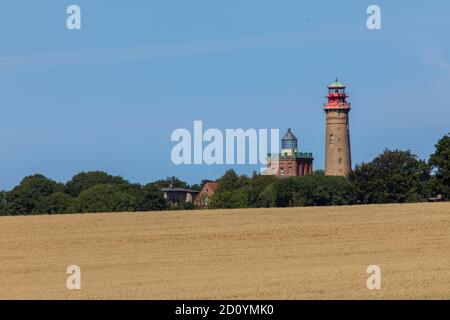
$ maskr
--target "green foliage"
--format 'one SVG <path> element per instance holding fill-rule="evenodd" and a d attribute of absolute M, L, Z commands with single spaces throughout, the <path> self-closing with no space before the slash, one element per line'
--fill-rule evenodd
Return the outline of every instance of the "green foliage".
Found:
<path fill-rule="evenodd" d="M 189 188 L 189 185 L 185 182 L 181 180 L 176 177 L 172 176 L 173 177 L 168 177 L 165 179 L 156 181 L 151 184 L 160 189 L 161 188 L 166 188 L 171 186 L 175 188 Z"/>
<path fill-rule="evenodd" d="M 250 180 L 250 189 L 248 193 L 249 197 L 248 196 L 250 206 L 261 207 L 266 207 L 270 206 L 270 200 L 265 198 L 261 196 L 266 189 L 267 189 L 278 179 L 274 176 L 264 175 L 260 175 L 255 172 Z"/>
<path fill-rule="evenodd" d="M 424 201 L 437 186 L 445 185 L 448 172 L 448 149 L 448 139 L 440 142 L 437 153 L 432 162 L 437 169 L 436 178 L 430 177 L 430 166 L 409 151 L 385 151 L 371 162 L 358 165 L 354 172 L 350 173 L 348 179 L 344 177 L 333 177 L 325 176 L 323 171 L 318 171 L 312 175 L 303 177 L 297 177 L 275 178 L 271 176 L 263 176 L 255 174 L 250 178 L 243 176 L 239 176 L 232 170 L 227 171 L 218 181 L 218 188 L 212 199 L 212 207 L 219 208 L 274 207 L 348 205 L 356 203 L 396 203 Z"/>
<path fill-rule="evenodd" d="M 377 157 L 371 162 L 358 165 L 354 171 L 348 175 L 353 188 L 357 202 L 366 204 L 377 203 L 398 203 L 422 201 L 429 196 L 429 190 L 430 168 L 425 162 L 418 159 L 417 156 L 408 151 L 391 150 L 385 150 L 382 154 Z"/>
<path fill-rule="evenodd" d="M 169 207 L 168 206 L 167 202 L 164 198 L 164 193 L 153 184 L 148 184 L 141 188 L 138 198 L 138 207 L 140 211 L 148 211 L 163 210 Z"/>
<path fill-rule="evenodd" d="M 107 212 L 118 212 L 135 211 L 137 206 L 137 200 L 135 196 L 119 190 L 116 186 L 109 184 L 99 184 L 101 185 L 96 185 L 82 192 L 77 198 L 73 207 L 76 212 L 86 213 Z"/>
<path fill-rule="evenodd" d="M 37 211 L 41 213 L 55 214 L 70 213 L 74 209 L 75 199 L 71 196 L 65 193 L 61 192 L 56 192 L 42 199 L 39 209 Z"/>
<path fill-rule="evenodd" d="M 299 177 L 290 177 L 277 180 L 272 187 L 273 196 L 275 205 L 279 207 L 296 206 L 319 206 L 342 205 L 352 204 L 353 200 L 353 193 L 350 184 L 346 178 L 342 177 L 330 177 L 317 173 L 309 176 Z"/>
<path fill-rule="evenodd" d="M 48 214 L 100 212 L 145 211 L 165 210 L 169 207 L 162 192 L 155 183 L 143 186 L 130 183 L 121 177 L 113 176 L 103 172 L 83 172 L 75 176 L 65 185 L 53 181 L 41 175 L 26 177 L 19 185 L 9 192 L 0 191 L 0 215 L 37 214 Z M 177 178 L 170 178 L 171 183 Z M 180 181 L 176 183 L 184 184 Z"/>
<path fill-rule="evenodd" d="M 71 180 L 66 183 L 66 192 L 72 196 L 76 197 L 86 190 L 94 186 L 102 184 L 118 185 L 122 184 L 126 185 L 129 183 L 121 177 L 117 176 L 113 176 L 101 171 L 95 171 L 93 172 L 82 172 L 74 176 Z"/>
<path fill-rule="evenodd" d="M 350 184 L 346 178 L 340 177 L 326 177 L 321 173 L 303 177 L 299 177 L 277 178 L 273 176 L 265 176 L 254 173 L 252 177 L 238 176 L 234 171 L 230 170 L 223 177 L 218 180 L 218 188 L 212 199 L 212 205 L 216 208 L 233 208 L 302 206 L 333 205 L 351 204 L 353 201 L 353 195 Z"/>
<path fill-rule="evenodd" d="M 19 185 L 5 195 L 4 211 L 9 214 L 28 215 L 38 213 L 42 213 L 43 203 L 47 197 L 56 192 L 63 191 L 63 185 L 49 179 L 42 175 L 37 174 L 35 175 L 26 177 L 21 181 Z"/>
<path fill-rule="evenodd" d="M 436 149 L 434 154 L 430 156 L 429 164 L 435 172 L 435 180 L 432 188 L 435 193 L 440 193 L 444 194 L 446 198 L 450 197 L 450 134 L 446 134 L 443 138 L 439 140 L 435 147 Z"/>
<path fill-rule="evenodd" d="M 193 190 L 201 190 L 204 185 L 209 182 L 214 182 L 214 180 L 207 179 L 203 179 L 200 183 L 201 184 L 196 184 L 190 185 L 190 187 L 189 188 Z"/>
<path fill-rule="evenodd" d="M 210 202 L 211 207 L 216 208 L 281 207 L 294 206 L 326 206 L 333 205 L 416 202 L 438 193 L 443 193 L 446 197 L 450 197 L 450 137 L 447 133 L 436 145 L 436 150 L 427 164 L 409 151 L 386 150 L 371 162 L 357 165 L 355 170 L 349 174 L 348 179 L 343 177 L 326 177 L 323 171 L 316 171 L 312 176 L 278 178 L 254 173 L 251 177 L 239 175 L 233 170 L 228 170 L 218 181 L 218 187 Z M 200 189 L 200 185 L 191 186 L 175 177 L 170 177 L 143 186 L 131 183 L 119 176 L 112 176 L 102 171 L 79 173 L 64 185 L 38 174 L 24 178 L 19 185 L 9 191 L 0 191 L 0 215 L 16 215 L 103 212 L 179 210 L 188 210 L 196 208 L 193 203 L 180 203 L 177 207 L 169 206 L 160 188 L 171 186 L 185 188 Z"/>
<path fill-rule="evenodd" d="M 218 181 L 218 187 L 211 200 L 211 207 L 216 208 L 242 208 L 251 205 L 249 197 L 251 191 L 247 188 L 239 190 L 245 186 L 248 186 L 249 182 L 249 178 L 243 175 L 239 177 L 234 170 L 228 170 Z"/>
<path fill-rule="evenodd" d="M 171 205 L 170 210 L 193 210 L 197 208 L 193 202 L 182 202 L 178 204 L 176 205 L 178 206 L 172 206 Z"/>
<path fill-rule="evenodd" d="M 7 192 L 3 191 L 0 191 L 0 216 L 5 215 L 7 215 L 6 208 L 6 196 Z"/>
<path fill-rule="evenodd" d="M 258 202 L 261 208 L 262 207 L 266 207 L 264 208 L 272 207 L 276 207 L 276 194 L 274 190 L 274 184 L 269 184 L 258 196 Z"/>
<path fill-rule="evenodd" d="M 234 170 L 229 170 L 225 172 L 225 173 L 218 181 L 218 187 L 217 191 L 220 192 L 224 192 L 233 191 L 245 185 L 248 181 L 247 182 L 247 177 L 243 175 L 242 176 L 238 176 Z"/>

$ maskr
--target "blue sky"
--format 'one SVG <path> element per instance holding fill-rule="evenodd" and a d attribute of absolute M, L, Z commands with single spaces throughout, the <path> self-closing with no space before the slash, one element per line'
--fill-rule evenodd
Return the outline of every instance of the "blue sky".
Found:
<path fill-rule="evenodd" d="M 173 175 L 192 183 L 219 176 L 230 166 L 174 166 L 170 160 L 172 131 L 178 128 L 192 129 L 194 120 L 202 120 L 206 128 L 280 128 L 283 132 L 290 126 L 299 139 L 301 151 L 314 152 L 316 168 L 323 168 L 325 117 L 322 107 L 327 86 L 336 76 L 347 85 L 353 107 L 350 115 L 353 164 L 369 161 L 386 148 L 409 149 L 426 160 L 433 151 L 435 142 L 449 131 L 450 47 L 450 1 L 436 0 L 431 3 L 403 1 L 288 1 L 241 0 L 213 1 L 208 0 L 172 1 L 3 0 L 0 4 L 0 189 L 10 189 L 26 175 L 40 173 L 59 181 L 66 181 L 79 171 L 102 170 L 142 183 Z M 66 7 L 75 3 L 82 8 L 82 31 L 66 30 Z M 382 11 L 382 30 L 369 31 L 366 26 L 366 9 L 371 4 L 378 4 Z M 239 173 L 251 173 L 257 166 L 234 166 Z"/>

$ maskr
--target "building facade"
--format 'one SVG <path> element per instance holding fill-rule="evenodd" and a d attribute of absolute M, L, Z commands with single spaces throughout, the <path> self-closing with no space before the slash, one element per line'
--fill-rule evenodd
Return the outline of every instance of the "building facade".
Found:
<path fill-rule="evenodd" d="M 328 101 L 324 106 L 324 110 L 326 114 L 326 128 L 325 151 L 325 175 L 330 176 L 346 176 L 351 170 L 351 157 L 350 138 L 349 117 L 349 113 L 351 109 L 351 105 L 347 100 L 348 96 L 345 91 L 346 87 L 337 80 L 328 87 L 329 92 L 326 97 Z"/>
<path fill-rule="evenodd" d="M 196 198 L 195 200 L 195 204 L 199 207 L 205 208 L 209 207 L 211 199 L 215 192 L 218 186 L 218 182 L 214 182 L 210 181 L 212 182 L 206 182 L 203 186 Z"/>
<path fill-rule="evenodd" d="M 266 174 L 274 175 L 278 177 L 301 176 L 311 175 L 313 172 L 313 157 L 312 153 L 307 153 L 299 152 L 298 147 L 298 140 L 292 132 L 290 128 L 282 139 L 282 149 L 280 154 L 268 154 Z"/>
<path fill-rule="evenodd" d="M 186 203 L 185 202 L 189 203 L 193 202 L 199 193 L 199 191 L 197 190 L 192 190 L 190 189 L 173 187 L 171 184 L 170 186 L 166 188 L 162 188 L 161 190 L 164 194 L 164 198 L 173 206 L 177 206 L 182 203 Z"/>

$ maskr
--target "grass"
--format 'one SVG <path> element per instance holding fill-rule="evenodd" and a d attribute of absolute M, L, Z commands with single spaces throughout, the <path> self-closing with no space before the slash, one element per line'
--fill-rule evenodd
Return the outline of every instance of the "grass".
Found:
<path fill-rule="evenodd" d="M 421 204 L 305 208 L 228 210 L 183 212 L 121 213 L 81 215 L 0 217 L 0 299 L 450 299 L 450 203 Z M 382 290 L 367 290 L 367 266 L 376 264 L 382 268 Z M 66 289 L 67 267 L 74 264 L 81 267 L 81 290 Z"/>

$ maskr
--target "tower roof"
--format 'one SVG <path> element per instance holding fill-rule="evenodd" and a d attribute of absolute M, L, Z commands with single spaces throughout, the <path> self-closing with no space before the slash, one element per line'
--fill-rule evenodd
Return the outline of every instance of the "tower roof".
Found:
<path fill-rule="evenodd" d="M 296 136 L 292 133 L 291 128 L 289 128 L 287 132 L 282 139 L 283 140 L 297 140 Z"/>
<path fill-rule="evenodd" d="M 345 85 L 344 85 L 338 81 L 337 77 L 336 80 L 327 88 L 345 88 Z"/>

